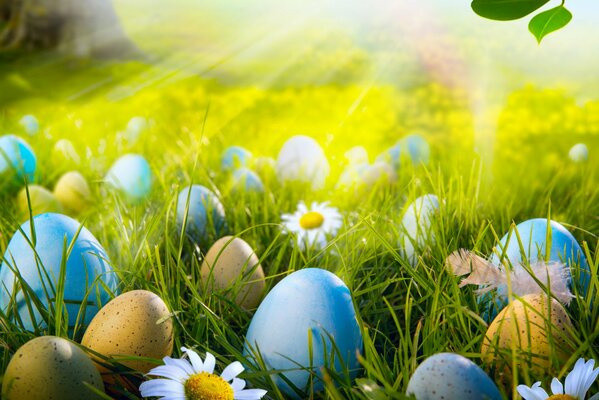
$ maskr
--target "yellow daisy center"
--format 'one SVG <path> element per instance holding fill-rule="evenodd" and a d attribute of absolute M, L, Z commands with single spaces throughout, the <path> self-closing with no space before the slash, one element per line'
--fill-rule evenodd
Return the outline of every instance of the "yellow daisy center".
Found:
<path fill-rule="evenodd" d="M 300 217 L 299 223 L 302 229 L 314 229 L 319 227 L 323 224 L 324 220 L 324 216 L 320 213 L 315 211 L 309 211 Z"/>
<path fill-rule="evenodd" d="M 219 376 L 205 372 L 192 375 L 188 378 L 184 385 L 186 398 L 190 400 L 234 400 L 234 392 L 232 388 L 224 379 Z"/>
<path fill-rule="evenodd" d="M 548 396 L 548 400 L 577 400 L 576 398 L 570 395 L 566 394 L 556 394 L 558 395 L 553 395 L 549 397 Z"/>

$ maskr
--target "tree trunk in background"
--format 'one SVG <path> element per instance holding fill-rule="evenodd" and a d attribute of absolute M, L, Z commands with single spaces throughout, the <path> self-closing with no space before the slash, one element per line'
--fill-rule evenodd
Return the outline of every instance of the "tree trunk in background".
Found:
<path fill-rule="evenodd" d="M 119 21 L 111 0 L 0 0 L 0 47 L 12 49 L 18 48 L 31 49 L 56 49 L 64 53 L 80 57 L 94 57 L 105 58 L 138 56 L 142 54 L 126 35 Z"/>

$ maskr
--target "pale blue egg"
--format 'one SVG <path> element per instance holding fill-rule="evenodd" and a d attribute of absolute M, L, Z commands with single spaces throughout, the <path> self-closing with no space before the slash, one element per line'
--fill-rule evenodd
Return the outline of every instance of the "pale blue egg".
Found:
<path fill-rule="evenodd" d="M 232 190 L 240 192 L 249 192 L 260 193 L 264 192 L 264 186 L 259 176 L 251 170 L 247 168 L 238 168 L 233 172 L 232 177 Z"/>
<path fill-rule="evenodd" d="M 221 168 L 225 171 L 231 171 L 237 168 L 248 167 L 253 157 L 252 153 L 244 148 L 240 146 L 229 146 L 223 153 L 221 157 Z"/>
<path fill-rule="evenodd" d="M 417 165 L 422 163 L 423 164 L 428 164 L 430 156 L 430 146 L 425 138 L 418 134 L 413 134 L 407 136 L 400 141 L 401 146 L 406 152 L 413 164 Z"/>
<path fill-rule="evenodd" d="M 115 161 L 106 175 L 105 182 L 122 193 L 129 202 L 134 203 L 139 203 L 151 193 L 153 177 L 149 164 L 143 156 L 136 154 L 126 154 Z"/>
<path fill-rule="evenodd" d="M 212 191 L 201 185 L 192 185 L 185 188 L 179 193 L 177 203 L 176 215 L 177 225 L 180 232 L 186 222 L 185 231 L 186 235 L 196 242 L 204 244 L 212 237 L 217 238 L 222 236 L 226 229 L 225 214 L 224 208 L 217 196 Z"/>
<path fill-rule="evenodd" d="M 403 215 L 401 224 L 400 237 L 400 243 L 403 255 L 409 260 L 412 265 L 416 265 L 418 258 L 418 250 L 420 250 L 427 244 L 432 244 L 435 239 L 433 229 L 434 215 L 438 212 L 440 203 L 436 195 L 431 194 L 427 194 L 416 199 L 408 206 Z"/>
<path fill-rule="evenodd" d="M 293 273 L 282 280 L 270 291 L 258 308 L 250 324 L 246 337 L 244 354 L 252 358 L 259 352 L 268 369 L 286 371 L 273 376 L 274 382 L 288 397 L 298 397 L 297 393 L 285 381 L 280 375 L 284 375 L 295 387 L 303 391 L 309 389 L 310 367 L 316 375 L 314 379 L 314 390 L 320 390 L 324 387 L 321 378 L 321 368 L 326 365 L 343 376 L 345 368 L 349 369 L 351 379 L 355 376 L 359 368 L 356 354 L 362 351 L 363 341 L 349 289 L 337 276 L 330 272 L 316 268 L 308 268 Z M 334 352 L 331 339 L 333 339 L 338 352 Z M 333 366 L 329 361 L 333 353 L 335 361 Z"/>
<path fill-rule="evenodd" d="M 432 356 L 423 361 L 417 368 L 408 383 L 407 394 L 412 395 L 418 400 L 479 400 L 483 399 L 492 400 L 501 400 L 502 396 L 496 385 L 482 369 L 470 360 L 460 355 L 451 353 L 440 353 Z"/>
<path fill-rule="evenodd" d="M 505 252 L 505 258 L 513 265 L 523 262 L 522 251 L 529 263 L 534 263 L 539 260 L 544 260 L 547 247 L 547 218 L 538 218 L 525 221 L 517 225 L 516 229 L 522 242 L 522 250 L 515 232 L 506 233 L 500 241 L 500 246 L 496 247 L 497 252 L 501 253 Z M 575 271 L 576 279 L 575 283 L 579 294 L 585 295 L 589 286 L 590 274 L 588 263 L 581 247 L 571 233 L 562 225 L 554 221 L 550 221 L 551 233 L 551 246 L 549 250 L 549 261 L 563 262 L 571 268 L 581 267 Z M 496 292 L 491 292 L 481 298 L 484 302 L 489 301 L 489 308 L 482 313 L 486 320 L 491 320 L 507 303 L 506 294 L 508 289 L 504 286 L 500 286 Z M 494 253 L 490 261 L 499 266 L 499 257 Z"/>
<path fill-rule="evenodd" d="M 376 157 L 375 162 L 381 162 L 386 163 L 392 166 L 396 170 L 400 168 L 401 164 L 401 152 L 402 150 L 399 142 L 394 145 L 386 150 Z"/>
<path fill-rule="evenodd" d="M 66 271 L 64 285 L 64 300 L 68 314 L 69 327 L 74 327 L 83 302 L 87 304 L 79 322 L 85 325 L 91 321 L 99 307 L 110 300 L 110 295 L 105 288 L 116 294 L 118 287 L 118 279 L 107 261 L 108 257 L 104 249 L 92 234 L 83 226 L 77 235 L 80 226 L 78 222 L 62 214 L 46 213 L 34 217 L 33 222 L 34 227 L 33 236 L 30 221 L 24 222 L 14 234 L 4 254 L 4 260 L 0 268 L 0 308 L 5 312 L 12 312 L 14 306 L 25 328 L 31 332 L 36 327 L 45 328 L 46 324 L 36 307 L 34 302 L 30 302 L 33 309 L 32 316 L 29 310 L 26 299 L 31 297 L 20 289 L 22 283 L 14 274 L 15 269 L 45 307 L 49 307 L 49 298 L 53 304 L 60 276 L 63 254 L 71 245 L 71 250 L 66 262 Z M 35 243 L 35 253 L 29 242 Z M 16 302 L 10 306 L 12 296 Z"/>
<path fill-rule="evenodd" d="M 589 154 L 588 147 L 583 143 L 578 143 L 573 146 L 569 151 L 569 157 L 572 161 L 576 163 L 580 163 L 588 161 Z"/>
<path fill-rule="evenodd" d="M 21 125 L 26 133 L 29 135 L 34 135 L 38 133 L 39 129 L 39 123 L 37 119 L 34 115 L 28 114 L 22 117 L 19 121 L 19 125 Z"/>
<path fill-rule="evenodd" d="M 14 135 L 5 135 L 0 138 L 0 177 L 10 176 L 20 183 L 26 178 L 29 183 L 34 182 L 37 164 L 36 157 L 31 147 L 22 139 Z"/>

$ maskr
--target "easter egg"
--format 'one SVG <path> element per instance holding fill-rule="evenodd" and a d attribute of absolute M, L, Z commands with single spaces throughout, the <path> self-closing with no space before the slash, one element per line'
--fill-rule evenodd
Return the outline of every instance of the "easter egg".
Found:
<path fill-rule="evenodd" d="M 248 168 L 237 168 L 233 173 L 231 179 L 231 186 L 233 191 L 240 192 L 252 192 L 259 193 L 264 192 L 264 186 L 259 176 Z"/>
<path fill-rule="evenodd" d="M 417 165 L 421 163 L 426 165 L 429 161 L 430 155 L 430 147 L 428 143 L 425 138 L 418 134 L 411 134 L 400 140 L 401 147 L 409 157 L 413 164 Z"/>
<path fill-rule="evenodd" d="M 359 163 L 357 164 L 351 164 L 346 166 L 339 178 L 337 182 L 337 188 L 356 188 L 361 186 L 365 184 L 364 179 L 363 179 L 366 172 L 370 167 L 370 165 L 366 163 Z"/>
<path fill-rule="evenodd" d="M 145 199 L 151 192 L 153 179 L 152 172 L 148 163 L 143 156 L 136 154 L 126 154 L 115 161 L 106 175 L 105 182 L 111 186 L 121 192 L 130 203 L 138 203 Z"/>
<path fill-rule="evenodd" d="M 144 117 L 140 116 L 136 116 L 131 118 L 128 122 L 125 132 L 121 132 L 121 135 L 125 138 L 129 145 L 135 144 L 138 140 L 141 134 L 148 129 L 149 125 L 148 120 Z"/>
<path fill-rule="evenodd" d="M 41 186 L 37 185 L 30 185 L 26 188 L 21 189 L 17 196 L 17 203 L 21 220 L 28 220 L 30 216 L 30 207 L 31 209 L 31 215 L 35 216 L 41 214 L 49 212 L 56 212 L 60 213 L 64 211 L 62 205 L 52 192 Z M 29 193 L 29 202 L 27 197 L 27 188 Z"/>
<path fill-rule="evenodd" d="M 587 146 L 583 143 L 578 143 L 573 146 L 569 151 L 569 157 L 572 161 L 576 163 L 580 163 L 588 161 L 588 157 L 589 155 Z"/>
<path fill-rule="evenodd" d="M 428 194 L 416 199 L 408 206 L 403 215 L 401 224 L 400 239 L 404 255 L 409 260 L 412 265 L 415 265 L 417 261 L 417 249 L 421 248 L 426 244 L 434 241 L 434 234 L 432 231 L 432 218 L 439 208 L 439 201 L 436 195 Z"/>
<path fill-rule="evenodd" d="M 344 157 L 347 159 L 350 164 L 358 164 L 369 163 L 369 158 L 367 150 L 362 146 L 355 146 L 350 149 L 344 153 Z"/>
<path fill-rule="evenodd" d="M 13 179 L 19 183 L 24 183 L 24 178 L 29 183 L 34 182 L 37 162 L 35 154 L 29 145 L 22 139 L 13 135 L 5 135 L 0 138 L 0 179 Z"/>
<path fill-rule="evenodd" d="M 39 129 L 39 123 L 37 119 L 34 115 L 28 114 L 26 115 L 25 115 L 19 120 L 19 124 L 28 135 L 32 135 L 32 136 L 38 133 Z"/>
<path fill-rule="evenodd" d="M 217 290 L 222 290 L 235 287 L 235 303 L 246 309 L 252 309 L 257 306 L 265 289 L 264 272 L 255 253 L 248 243 L 239 238 L 235 238 L 231 236 L 225 236 L 214 243 L 207 253 L 201 267 L 201 276 L 208 293 Z"/>
<path fill-rule="evenodd" d="M 145 373 L 157 365 L 149 361 L 137 360 L 118 360 L 130 356 L 135 356 L 156 359 L 161 359 L 172 354 L 174 339 L 173 323 L 167 306 L 159 296 L 146 290 L 134 290 L 119 295 L 105 305 L 95 316 L 85 331 L 81 344 L 97 353 L 109 357 L 122 364 L 137 371 Z"/>
<path fill-rule="evenodd" d="M 392 166 L 396 170 L 400 168 L 401 164 L 401 145 L 398 143 L 397 143 L 386 150 L 376 157 L 375 162 L 380 162 L 385 163 Z"/>
<path fill-rule="evenodd" d="M 519 365 L 525 363 L 535 372 L 542 375 L 551 365 L 551 357 L 555 356 L 559 361 L 564 362 L 569 358 L 573 350 L 571 345 L 572 341 L 568 333 L 574 329 L 566 311 L 558 301 L 552 298 L 548 306 L 546 294 L 531 294 L 515 300 L 501 311 L 488 327 L 481 350 L 484 360 L 499 367 L 498 371 L 504 372 L 512 363 L 512 349 L 516 351 Z"/>
<path fill-rule="evenodd" d="M 191 185 L 181 190 L 178 196 L 176 214 L 177 224 L 179 231 L 185 226 L 185 232 L 188 237 L 197 242 L 201 242 L 205 243 L 211 237 L 220 237 L 226 228 L 224 208 L 220 201 L 212 191 L 201 185 Z"/>
<path fill-rule="evenodd" d="M 337 276 L 330 272 L 316 268 L 307 268 L 295 272 L 284 278 L 272 289 L 261 303 L 253 317 L 246 336 L 244 355 L 254 358 L 258 353 L 268 369 L 282 371 L 273 376 L 274 382 L 288 397 L 298 397 L 298 393 L 280 376 L 282 375 L 301 391 L 309 390 L 311 368 L 315 376 L 313 382 L 315 391 L 323 388 L 321 368 L 325 366 L 343 376 L 347 369 L 350 373 L 350 379 L 354 377 L 359 367 L 356 354 L 362 350 L 363 341 L 349 289 Z M 331 339 L 334 341 L 337 351 L 333 350 Z M 329 362 L 334 354 L 334 366 Z"/>
<path fill-rule="evenodd" d="M 35 304 L 29 299 L 34 294 L 45 308 L 49 308 L 49 301 L 54 302 L 55 295 L 51 292 L 58 289 L 61 272 L 61 263 L 65 263 L 65 274 L 63 298 L 68 316 L 68 327 L 74 327 L 77 322 L 86 325 L 96 313 L 100 305 L 108 302 L 110 297 L 105 288 L 113 292 L 117 291 L 118 282 L 116 276 L 107 262 L 108 257 L 104 250 L 93 235 L 76 221 L 62 214 L 46 213 L 33 217 L 33 222 L 27 220 L 13 235 L 4 254 L 4 260 L 0 268 L 0 309 L 12 312 L 16 309 L 25 329 L 32 331 L 37 327 L 47 326 Z M 23 293 L 22 284 L 13 271 L 17 269 L 21 278 L 32 290 Z M 70 247 L 70 253 L 65 261 L 62 255 Z M 31 303 L 33 315 L 29 313 L 28 302 Z M 35 234 L 35 241 L 32 235 L 32 224 Z M 82 315 L 78 321 L 78 314 L 81 310 Z M 35 243 L 34 250 L 29 243 Z M 82 304 L 86 307 L 84 314 Z M 14 296 L 14 304 L 10 300 Z"/>
<path fill-rule="evenodd" d="M 54 195 L 67 210 L 73 214 L 79 214 L 89 207 L 92 197 L 90 189 L 86 179 L 82 174 L 76 171 L 71 171 L 62 175 L 56 183 L 54 189 Z"/>
<path fill-rule="evenodd" d="M 299 135 L 292 137 L 285 142 L 278 155 L 276 167 L 277 178 L 282 182 L 296 182 L 309 183 L 313 190 L 321 189 L 325 183 L 330 171 L 329 163 L 321 146 L 313 139 L 306 136 Z"/>
<path fill-rule="evenodd" d="M 428 358 L 419 365 L 410 379 L 407 390 L 407 395 L 413 395 L 418 400 L 436 400 L 440 399 L 451 400 L 477 400 L 481 399 L 496 400 L 501 400 L 502 397 L 496 385 L 484 371 L 472 361 L 460 355 L 451 353 L 438 353 Z"/>
<path fill-rule="evenodd" d="M 379 183 L 384 183 L 388 184 L 393 182 L 396 178 L 396 172 L 390 164 L 384 162 L 378 161 L 369 166 L 363 173 L 362 180 L 369 188 Z"/>
<path fill-rule="evenodd" d="M 80 157 L 73 145 L 72 142 L 67 139 L 59 139 L 55 144 L 53 150 L 53 154 L 56 161 L 65 164 L 69 164 L 80 165 Z"/>
<path fill-rule="evenodd" d="M 60 400 L 101 399 L 87 384 L 104 394 L 104 386 L 100 374 L 87 354 L 75 344 L 63 338 L 52 336 L 41 336 L 31 340 L 19 348 L 8 364 L 2 381 L 2 400 L 45 400 L 49 399 Z"/>
<path fill-rule="evenodd" d="M 225 171 L 230 171 L 235 169 L 249 166 L 253 156 L 251 152 L 240 146 L 229 146 L 223 153 L 221 157 L 221 168 Z"/>

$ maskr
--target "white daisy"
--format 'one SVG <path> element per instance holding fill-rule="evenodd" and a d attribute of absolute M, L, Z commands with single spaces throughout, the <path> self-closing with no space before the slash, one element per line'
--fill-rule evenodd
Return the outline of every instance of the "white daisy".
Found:
<path fill-rule="evenodd" d="M 292 214 L 283 214 L 282 217 L 283 224 L 286 232 L 290 232 L 296 235 L 298 243 L 303 250 L 311 246 L 315 246 L 318 248 L 324 248 L 327 243 L 327 235 L 335 235 L 342 225 L 342 216 L 336 208 L 329 206 L 329 202 L 325 202 L 321 203 L 313 202 L 309 209 L 303 201 L 298 204 L 297 211 Z"/>
<path fill-rule="evenodd" d="M 154 379 L 144 382 L 140 386 L 141 397 L 156 397 L 166 400 L 257 400 L 262 398 L 268 391 L 260 389 L 244 389 L 246 382 L 236 377 L 245 369 L 238 360 L 227 366 L 220 376 L 213 373 L 216 361 L 212 354 L 206 352 L 206 357 L 203 362 L 197 353 L 182 346 L 181 350 L 186 353 L 188 359 L 174 359 L 166 356 L 163 360 L 165 365 L 159 366 L 149 371 L 148 375 L 158 376 L 167 379 Z"/>
<path fill-rule="evenodd" d="M 551 384 L 551 388 L 553 395 L 549 396 L 545 390 L 541 386 L 541 382 L 536 382 L 531 388 L 524 385 L 520 385 L 516 388 L 524 400 L 585 400 L 587 392 L 599 375 L 599 368 L 593 369 L 594 365 L 594 360 L 590 360 L 586 362 L 583 358 L 579 358 L 573 369 L 567 376 L 565 380 L 565 387 L 557 378 L 553 378 Z M 599 392 L 590 398 L 589 400 L 599 400 Z"/>

